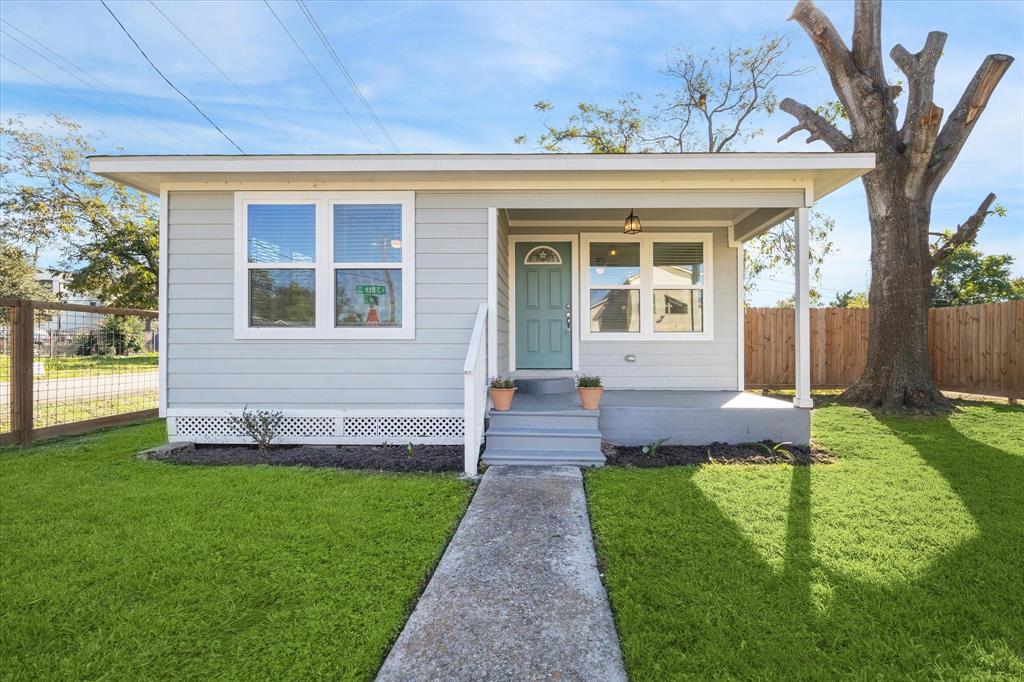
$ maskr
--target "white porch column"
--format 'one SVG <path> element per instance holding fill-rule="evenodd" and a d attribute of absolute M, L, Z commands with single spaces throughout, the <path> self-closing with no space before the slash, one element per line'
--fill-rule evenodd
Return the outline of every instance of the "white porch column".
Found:
<path fill-rule="evenodd" d="M 803 207 L 797 209 L 795 215 L 795 244 L 796 248 L 795 261 L 795 328 L 794 332 L 795 346 L 795 394 L 794 403 L 797 407 L 808 408 L 813 406 L 810 389 L 810 371 L 811 367 L 810 350 L 809 287 L 809 208 Z"/>

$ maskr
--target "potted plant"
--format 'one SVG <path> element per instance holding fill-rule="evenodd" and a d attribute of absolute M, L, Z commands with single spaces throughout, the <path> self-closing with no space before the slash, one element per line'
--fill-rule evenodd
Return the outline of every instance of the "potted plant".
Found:
<path fill-rule="evenodd" d="M 509 377 L 496 376 L 490 379 L 489 386 L 489 393 L 493 406 L 496 411 L 507 411 L 510 409 L 516 388 L 513 380 Z"/>
<path fill-rule="evenodd" d="M 598 409 L 600 400 L 604 389 L 602 385 L 602 381 L 599 376 L 587 375 L 586 374 L 577 376 L 577 385 L 581 403 L 583 409 L 592 410 Z"/>

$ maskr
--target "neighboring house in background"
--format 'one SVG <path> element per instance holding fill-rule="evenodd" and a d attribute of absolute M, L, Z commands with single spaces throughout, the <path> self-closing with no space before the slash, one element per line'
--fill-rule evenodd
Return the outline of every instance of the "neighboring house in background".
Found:
<path fill-rule="evenodd" d="M 99 329 L 102 323 L 102 315 L 98 314 L 78 312 L 55 312 L 48 320 L 37 323 L 36 328 L 37 338 L 40 331 L 49 334 Z M 49 289 L 54 295 L 57 301 L 64 303 L 93 306 L 103 305 L 101 301 L 91 295 L 74 292 L 68 289 L 69 277 L 67 273 L 44 270 L 37 270 L 36 282 Z"/>
<path fill-rule="evenodd" d="M 280 442 L 466 442 L 468 470 L 475 469 L 484 416 L 486 375 L 513 374 L 520 388 L 510 413 L 491 412 L 484 461 L 601 464 L 600 440 L 636 445 L 667 436 L 670 442 L 698 443 L 768 439 L 809 442 L 810 378 L 806 209 L 817 200 L 874 168 L 872 154 L 800 153 L 619 154 L 186 156 L 103 156 L 90 159 L 93 172 L 161 198 L 161 408 L 172 438 L 202 441 L 238 441 L 230 418 L 246 405 L 285 411 Z M 743 243 L 795 215 L 797 224 L 796 397 L 793 404 L 743 393 Z M 568 378 L 579 372 L 601 375 L 607 389 L 599 414 L 578 409 Z M 635 211 L 642 231 L 626 235 L 623 222 Z"/>

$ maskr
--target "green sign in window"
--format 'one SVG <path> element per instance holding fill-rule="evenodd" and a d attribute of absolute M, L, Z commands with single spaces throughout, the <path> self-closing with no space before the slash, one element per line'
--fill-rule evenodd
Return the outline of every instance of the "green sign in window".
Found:
<path fill-rule="evenodd" d="M 387 291 L 386 287 L 382 285 L 361 285 L 356 285 L 356 293 L 364 295 L 371 295 L 375 296 L 386 295 Z"/>

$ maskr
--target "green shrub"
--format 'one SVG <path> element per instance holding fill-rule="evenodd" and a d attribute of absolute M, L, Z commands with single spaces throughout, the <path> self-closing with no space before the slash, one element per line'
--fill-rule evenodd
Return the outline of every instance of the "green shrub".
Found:
<path fill-rule="evenodd" d="M 104 320 L 101 329 L 108 350 L 118 355 L 125 355 L 142 352 L 145 344 L 144 327 L 142 320 L 135 317 L 119 315 L 111 315 Z"/>
<path fill-rule="evenodd" d="M 597 388 L 602 387 L 602 381 L 600 376 L 582 374 L 577 376 L 577 384 L 579 388 Z"/>

